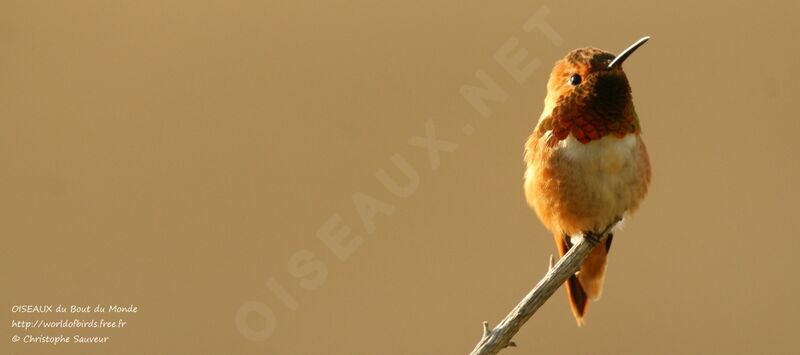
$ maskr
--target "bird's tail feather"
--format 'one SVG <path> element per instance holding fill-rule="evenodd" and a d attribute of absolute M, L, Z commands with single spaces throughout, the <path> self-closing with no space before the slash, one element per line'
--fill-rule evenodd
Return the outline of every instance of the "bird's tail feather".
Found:
<path fill-rule="evenodd" d="M 605 245 L 598 245 L 587 257 L 578 273 L 569 277 L 566 283 L 566 288 L 572 311 L 578 325 L 581 326 L 585 324 L 584 318 L 588 308 L 588 303 L 590 299 L 595 300 L 599 298 L 602 292 L 607 254 L 610 248 L 613 235 L 609 235 L 606 241 Z M 556 235 L 555 237 L 561 258 L 563 257 L 572 246 L 568 236 L 564 236 Z"/>

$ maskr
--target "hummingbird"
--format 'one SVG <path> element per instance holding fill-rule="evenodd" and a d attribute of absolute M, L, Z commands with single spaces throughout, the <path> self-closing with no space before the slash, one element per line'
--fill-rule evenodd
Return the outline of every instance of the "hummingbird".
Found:
<path fill-rule="evenodd" d="M 606 262 L 617 224 L 636 210 L 646 194 L 651 177 L 650 161 L 641 134 L 640 123 L 633 104 L 630 84 L 622 67 L 623 62 L 650 38 L 645 36 L 616 56 L 606 51 L 591 47 L 575 49 L 556 62 L 548 81 L 543 111 L 534 130 L 525 144 L 525 164 L 524 189 L 526 200 L 546 228 L 553 233 L 559 254 L 563 257 L 579 237 L 608 235 L 604 243 L 598 244 L 587 257 L 576 274 L 570 276 L 565 283 L 572 312 L 579 326 L 584 325 L 589 300 L 596 300 L 601 296 L 606 268 Z"/>

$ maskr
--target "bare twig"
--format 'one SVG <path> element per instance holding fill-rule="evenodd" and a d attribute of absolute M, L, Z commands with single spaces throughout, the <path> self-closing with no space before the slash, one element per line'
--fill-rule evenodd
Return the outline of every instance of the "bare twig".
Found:
<path fill-rule="evenodd" d="M 469 355 L 481 355 L 496 354 L 505 347 L 515 346 L 511 339 L 528 319 L 536 312 L 569 277 L 577 272 L 585 259 L 593 248 L 600 243 L 605 242 L 609 231 L 615 222 L 599 235 L 589 235 L 579 239 L 572 247 L 556 264 L 552 265 L 552 255 L 550 269 L 544 277 L 494 329 L 489 330 L 488 322 L 483 323 L 484 330 L 482 338 Z"/>

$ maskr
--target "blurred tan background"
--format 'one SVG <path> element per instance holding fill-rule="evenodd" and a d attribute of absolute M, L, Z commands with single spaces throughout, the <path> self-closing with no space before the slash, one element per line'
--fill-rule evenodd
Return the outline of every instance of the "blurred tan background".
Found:
<path fill-rule="evenodd" d="M 792 353 L 800 308 L 797 218 L 800 180 L 797 101 L 800 91 L 795 3 L 672 2 L 659 4 L 467 1 L 458 2 L 336 1 L 322 3 L 193 1 L 57 2 L 5 1 L 0 6 L 0 302 L 0 354 L 464 354 L 478 341 L 483 319 L 495 325 L 542 276 L 553 248 L 551 237 L 526 206 L 522 192 L 522 145 L 538 119 L 551 64 L 573 48 L 590 45 L 618 52 L 645 34 L 654 38 L 625 63 L 654 167 L 654 184 L 640 211 L 614 241 L 604 298 L 590 306 L 587 327 L 577 329 L 561 290 L 514 337 L 519 346 L 503 354 L 710 354 Z M 16 304 L 134 304 L 141 308 L 124 329 L 23 331 L 10 327 L 11 320 L 63 317 L 11 313 Z M 539 65 L 522 84 L 492 58 L 504 44 L 515 39 Z M 485 118 L 458 92 L 463 85 L 481 86 L 477 71 L 484 71 L 508 96 L 503 102 L 489 102 L 491 117 Z M 11 343 L 11 335 L 111 335 L 107 345 L 46 345 Z M 432 170 L 427 150 L 407 143 L 415 136 L 425 136 L 426 122 L 432 122 L 437 138 L 459 144 L 453 152 L 440 152 L 440 166 Z M 404 184 L 393 156 L 400 155 L 420 179 L 404 198 L 393 195 L 375 175 L 380 170 Z M 317 236 L 317 231 L 333 217 L 335 230 L 349 227 L 350 255 L 342 262 Z M 352 200 L 382 202 L 366 227 Z M 539 12 L 557 37 L 522 25 Z"/>

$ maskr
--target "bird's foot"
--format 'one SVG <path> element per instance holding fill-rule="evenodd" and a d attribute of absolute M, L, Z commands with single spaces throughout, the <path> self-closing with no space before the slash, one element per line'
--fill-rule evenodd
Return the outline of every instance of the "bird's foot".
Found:
<path fill-rule="evenodd" d="M 583 237 L 589 241 L 593 244 L 598 244 L 603 234 L 599 234 L 592 231 L 587 231 L 583 233 Z"/>
<path fill-rule="evenodd" d="M 583 237 L 595 244 L 599 243 L 601 238 L 606 235 L 612 236 L 611 230 L 623 219 L 620 217 L 616 217 L 613 222 L 606 226 L 604 230 L 600 232 L 591 231 L 583 231 Z"/>

